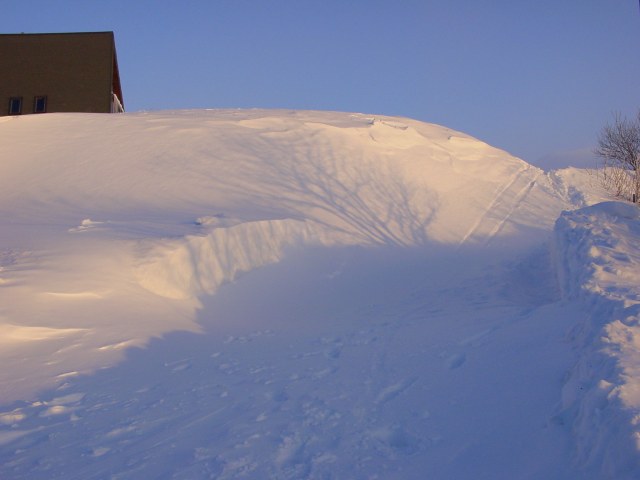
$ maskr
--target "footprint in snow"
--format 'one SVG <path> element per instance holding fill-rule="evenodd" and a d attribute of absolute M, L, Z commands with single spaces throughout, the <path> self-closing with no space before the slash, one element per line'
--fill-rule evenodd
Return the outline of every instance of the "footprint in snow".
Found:
<path fill-rule="evenodd" d="M 463 365 L 466 361 L 466 353 L 457 353 L 446 358 L 445 362 L 445 366 L 449 369 L 456 369 Z"/>
<path fill-rule="evenodd" d="M 185 359 L 181 360 L 177 360 L 179 361 L 165 363 L 165 367 L 170 368 L 172 372 L 178 372 L 186 370 L 191 368 L 192 365 L 190 359 Z"/>
<path fill-rule="evenodd" d="M 369 438 L 377 445 L 379 450 L 395 452 L 406 455 L 412 455 L 419 451 L 421 447 L 421 440 L 416 436 L 400 425 L 391 425 L 380 427 L 369 432 Z"/>
<path fill-rule="evenodd" d="M 398 383 L 388 386 L 380 391 L 376 398 L 375 403 L 379 405 L 389 402 L 408 389 L 415 383 L 418 377 L 410 377 L 405 379 Z"/>
<path fill-rule="evenodd" d="M 336 359 L 340 357 L 342 350 L 342 346 L 341 342 L 331 346 L 327 349 L 324 352 L 325 357 L 331 359 Z"/>

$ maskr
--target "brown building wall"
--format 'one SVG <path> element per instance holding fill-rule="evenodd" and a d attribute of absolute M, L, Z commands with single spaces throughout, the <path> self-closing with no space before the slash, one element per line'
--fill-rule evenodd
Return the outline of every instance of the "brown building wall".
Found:
<path fill-rule="evenodd" d="M 111 112 L 111 91 L 118 93 L 122 103 L 115 50 L 114 37 L 112 31 L 91 33 L 45 34 L 20 34 L 0 35 L 0 116 L 9 115 L 9 102 L 11 97 L 22 97 L 22 114 L 33 113 L 34 96 L 47 96 L 47 112 Z"/>

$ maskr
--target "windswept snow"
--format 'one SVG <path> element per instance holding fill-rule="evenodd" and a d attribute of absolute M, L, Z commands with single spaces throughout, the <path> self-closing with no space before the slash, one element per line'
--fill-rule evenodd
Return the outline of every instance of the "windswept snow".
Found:
<path fill-rule="evenodd" d="M 604 198 L 584 170 L 545 172 L 462 133 L 408 119 L 330 112 L 212 110 L 106 115 L 60 114 L 0 118 L 0 478 L 546 478 L 632 478 L 639 473 L 636 419 L 639 407 L 637 317 L 638 220 L 635 207 L 614 203 L 588 207 Z"/>
<path fill-rule="evenodd" d="M 143 345 L 149 338 L 176 329 L 199 330 L 194 321 L 200 295 L 212 292 L 241 273 L 281 260 L 286 249 L 305 246 L 388 245 L 404 247 L 433 243 L 446 245 L 519 244 L 544 236 L 563 205 L 540 170 L 464 134 L 414 121 L 373 117 L 364 115 L 311 112 L 207 111 L 109 116 L 95 115 L 54 115 L 6 118 L 2 124 L 0 179 L 0 207 L 4 222 L 0 263 L 3 267 L 2 324 L 36 328 L 53 328 L 68 334 L 39 347 L 33 366 L 27 365 L 19 352 L 1 361 L 12 366 L 2 371 L 2 397 L 11 400 L 29 394 L 68 370 L 88 371 L 122 357 L 112 345 Z M 530 215 L 531 208 L 551 211 L 550 215 Z M 27 375 L 26 368 L 36 369 L 36 376 Z"/>

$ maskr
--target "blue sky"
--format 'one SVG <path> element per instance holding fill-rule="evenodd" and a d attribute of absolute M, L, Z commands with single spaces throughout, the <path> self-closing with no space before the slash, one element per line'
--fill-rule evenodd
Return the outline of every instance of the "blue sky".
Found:
<path fill-rule="evenodd" d="M 640 9 L 636 0 L 158 0 L 3 0 L 0 33 L 19 33 L 111 30 L 115 32 L 126 111 L 190 108 L 281 108 L 334 110 L 406 116 L 464 131 L 539 166 L 589 163 L 598 132 L 615 111 L 632 117 L 640 106 Z"/>

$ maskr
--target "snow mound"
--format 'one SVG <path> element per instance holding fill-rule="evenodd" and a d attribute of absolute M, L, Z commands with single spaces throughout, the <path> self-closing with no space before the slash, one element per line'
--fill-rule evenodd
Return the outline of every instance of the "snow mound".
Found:
<path fill-rule="evenodd" d="M 60 359 L 38 367 L 40 383 L 69 371 L 90 370 L 119 358 L 121 350 L 104 347 L 123 344 L 142 345 L 151 337 L 175 329 L 199 330 L 193 320 L 202 294 L 215 292 L 221 284 L 236 279 L 239 274 L 281 260 L 288 250 L 309 246 L 388 245 L 403 247 L 431 244 L 480 246 L 491 244 L 510 246 L 529 244 L 546 235 L 557 213 L 568 204 L 541 170 L 460 132 L 408 119 L 345 113 L 247 110 L 141 113 L 120 115 L 60 114 L 9 118 L 1 123 L 0 139 L 0 220 L 2 224 L 0 278 L 1 324 L 76 332 L 66 337 L 79 346 L 68 351 L 60 336 L 52 336 L 44 355 L 54 354 Z M 15 382 L 25 385 L 24 370 L 36 367 L 5 368 L 0 398 L 11 399 L 20 394 Z"/>
<path fill-rule="evenodd" d="M 640 363 L 640 224 L 640 209 L 633 205 L 619 202 L 605 202 L 590 207 L 563 214 L 556 223 L 555 240 L 561 288 L 566 299 L 576 299 L 585 305 L 589 314 L 574 331 L 574 340 L 578 345 L 580 356 L 563 390 L 563 418 L 572 425 L 577 443 L 576 451 L 577 462 L 585 467 L 596 467 L 604 478 L 636 478 L 640 467 Z"/>

